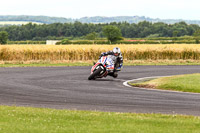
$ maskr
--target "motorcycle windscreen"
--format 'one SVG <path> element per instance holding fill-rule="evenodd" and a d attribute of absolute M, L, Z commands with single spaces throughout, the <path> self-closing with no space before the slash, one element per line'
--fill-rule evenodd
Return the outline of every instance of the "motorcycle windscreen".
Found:
<path fill-rule="evenodd" d="M 110 58 L 108 57 L 106 61 L 106 68 L 109 70 L 114 70 L 114 61 Z"/>

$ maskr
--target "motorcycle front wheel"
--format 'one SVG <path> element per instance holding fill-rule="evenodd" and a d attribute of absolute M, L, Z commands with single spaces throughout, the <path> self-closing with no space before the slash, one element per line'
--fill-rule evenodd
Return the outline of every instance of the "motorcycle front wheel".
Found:
<path fill-rule="evenodd" d="M 95 77 L 97 77 L 100 73 L 102 70 L 102 68 L 100 66 L 99 69 L 98 69 L 91 74 L 88 78 L 88 80 L 90 80 L 94 79 L 95 81 Z"/>

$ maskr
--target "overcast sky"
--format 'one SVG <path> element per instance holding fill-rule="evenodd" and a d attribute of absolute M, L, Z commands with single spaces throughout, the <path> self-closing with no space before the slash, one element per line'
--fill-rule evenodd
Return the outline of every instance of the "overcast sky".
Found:
<path fill-rule="evenodd" d="M 144 16 L 153 18 L 170 19 L 181 19 L 200 20 L 200 0 L 2 0 L 0 3 L 1 4 L 0 11 L 0 15 L 41 15 L 59 17 L 72 18 L 76 18 L 96 16 L 104 16 L 108 17 L 113 16 Z"/>

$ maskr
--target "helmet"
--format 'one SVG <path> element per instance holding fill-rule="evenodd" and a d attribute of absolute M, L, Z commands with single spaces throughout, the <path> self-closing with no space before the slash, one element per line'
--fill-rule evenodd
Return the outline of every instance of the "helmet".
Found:
<path fill-rule="evenodd" d="M 119 56 L 120 52 L 121 54 L 120 48 L 116 47 L 113 49 L 113 52 L 115 56 Z"/>

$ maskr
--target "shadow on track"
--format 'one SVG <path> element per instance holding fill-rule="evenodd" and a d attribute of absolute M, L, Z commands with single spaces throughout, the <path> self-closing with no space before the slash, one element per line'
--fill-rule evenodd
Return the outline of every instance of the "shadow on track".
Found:
<path fill-rule="evenodd" d="M 126 80 L 121 79 L 116 79 L 118 78 L 114 79 L 101 79 L 103 78 L 99 79 L 91 80 L 92 81 L 112 81 L 117 82 L 121 81 L 122 82 Z"/>

